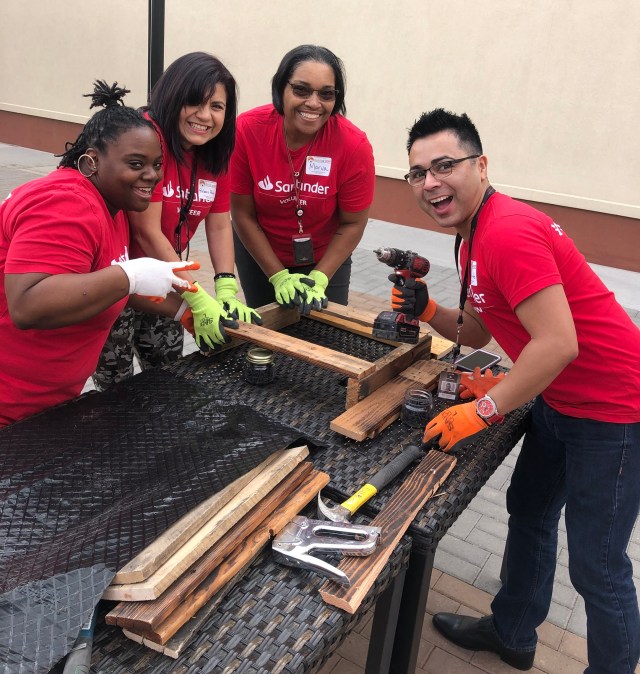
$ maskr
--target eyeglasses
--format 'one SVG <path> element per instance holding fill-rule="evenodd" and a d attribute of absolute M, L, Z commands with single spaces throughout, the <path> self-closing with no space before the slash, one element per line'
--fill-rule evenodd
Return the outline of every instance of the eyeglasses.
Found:
<path fill-rule="evenodd" d="M 481 155 L 477 154 L 457 159 L 452 159 L 440 161 L 425 169 L 421 168 L 413 169 L 403 177 L 413 187 L 420 187 L 424 184 L 428 172 L 431 172 L 432 176 L 436 179 L 442 178 L 451 175 L 454 166 L 464 161 L 480 157 Z"/>
<path fill-rule="evenodd" d="M 308 99 L 315 93 L 317 93 L 318 97 L 321 101 L 328 102 L 335 101 L 337 94 L 339 93 L 337 89 L 333 88 L 314 89 L 306 85 L 289 82 L 288 83 L 291 87 L 292 91 L 295 96 L 304 99 Z"/>

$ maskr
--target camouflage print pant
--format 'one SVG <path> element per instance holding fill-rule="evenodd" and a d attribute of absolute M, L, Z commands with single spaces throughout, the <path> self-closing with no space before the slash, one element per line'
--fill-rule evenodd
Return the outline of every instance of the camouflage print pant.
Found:
<path fill-rule="evenodd" d="M 179 322 L 169 318 L 141 312 L 126 307 L 114 324 L 101 353 L 96 370 L 92 377 L 96 390 L 103 391 L 112 384 L 134 376 L 134 355 L 138 360 L 142 370 L 174 362 L 183 354 L 183 328 Z"/>

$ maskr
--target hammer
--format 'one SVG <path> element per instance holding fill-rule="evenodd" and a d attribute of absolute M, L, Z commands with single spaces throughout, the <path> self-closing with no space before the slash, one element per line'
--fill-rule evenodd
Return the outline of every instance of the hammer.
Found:
<path fill-rule="evenodd" d="M 423 450 L 415 445 L 409 445 L 405 450 L 380 470 L 364 485 L 354 494 L 341 504 L 331 507 L 324 503 L 319 492 L 318 497 L 318 512 L 327 519 L 334 522 L 347 522 L 357 510 L 396 477 L 415 460 L 424 456 Z"/>

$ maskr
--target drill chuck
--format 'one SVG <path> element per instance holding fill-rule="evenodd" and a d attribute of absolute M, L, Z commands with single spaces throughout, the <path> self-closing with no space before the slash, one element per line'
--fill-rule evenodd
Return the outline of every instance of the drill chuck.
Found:
<path fill-rule="evenodd" d="M 429 272 L 430 264 L 428 260 L 413 251 L 404 251 L 396 248 L 384 247 L 373 250 L 379 261 L 384 263 L 398 270 L 406 270 L 415 278 L 420 278 L 424 276 Z"/>

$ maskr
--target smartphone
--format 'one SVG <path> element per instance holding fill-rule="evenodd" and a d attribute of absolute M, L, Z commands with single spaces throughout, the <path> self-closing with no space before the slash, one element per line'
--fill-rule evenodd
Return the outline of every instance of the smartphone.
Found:
<path fill-rule="evenodd" d="M 481 349 L 479 349 L 461 357 L 455 363 L 456 369 L 464 371 L 472 372 L 476 367 L 480 367 L 482 372 L 496 364 L 501 360 L 501 356 Z"/>

